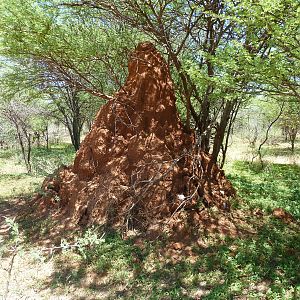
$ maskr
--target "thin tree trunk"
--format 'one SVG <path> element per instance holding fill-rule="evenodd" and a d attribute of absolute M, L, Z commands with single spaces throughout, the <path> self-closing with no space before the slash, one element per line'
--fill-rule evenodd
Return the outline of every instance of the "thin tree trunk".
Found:
<path fill-rule="evenodd" d="M 221 117 L 220 123 L 217 127 L 216 132 L 214 139 L 212 155 L 212 161 L 216 163 L 218 158 L 219 153 L 224 139 L 225 133 L 229 119 L 230 119 L 230 115 L 234 106 L 234 102 L 232 101 L 228 101 L 225 105 L 222 116 Z"/>
<path fill-rule="evenodd" d="M 231 114 L 230 121 L 229 119 L 228 129 L 226 135 L 224 147 L 223 146 L 222 144 L 221 148 L 222 146 L 222 160 L 220 164 L 220 167 L 223 168 L 225 163 L 227 151 L 228 149 L 229 138 L 231 133 L 232 133 L 233 127 L 237 114 L 238 113 L 241 102 L 240 101 L 236 103 L 236 107 L 233 110 Z"/>
<path fill-rule="evenodd" d="M 28 146 L 27 153 L 27 159 L 28 169 L 28 173 L 31 173 L 32 172 L 31 159 L 31 149 L 32 151 L 31 144 L 31 134 L 29 134 L 25 137 L 27 137 L 27 142 Z"/>
<path fill-rule="evenodd" d="M 75 119 L 74 117 L 72 126 L 73 128 L 73 145 L 76 151 L 79 150 L 80 145 L 80 141 L 81 131 L 79 122 L 80 122 L 76 117 Z"/>
<path fill-rule="evenodd" d="M 29 144 L 30 152 L 29 150 L 26 155 L 26 152 L 26 148 L 23 141 L 19 126 L 16 125 L 17 133 L 18 138 L 21 149 L 22 154 L 25 165 L 28 173 L 31 173 L 32 169 L 31 171 L 30 156 L 31 148 L 31 144 Z"/>
<path fill-rule="evenodd" d="M 295 146 L 295 142 L 297 134 L 297 129 L 294 128 L 290 130 L 289 138 L 291 143 L 291 150 L 293 154 L 294 152 Z"/>
<path fill-rule="evenodd" d="M 209 117 L 210 105 L 209 101 L 207 96 L 206 96 L 201 105 L 201 115 L 199 127 L 200 139 L 201 139 L 200 144 L 200 146 L 201 150 L 208 153 L 209 152 L 210 144 L 210 140 L 211 130 L 209 129 L 210 121 Z"/>
<path fill-rule="evenodd" d="M 285 102 L 283 102 L 281 106 L 280 110 L 277 116 L 269 125 L 266 132 L 265 138 L 261 144 L 259 146 L 258 150 L 257 155 L 252 158 L 252 164 L 254 160 L 258 155 L 260 163 L 262 168 L 263 168 L 263 162 L 262 157 L 261 150 L 263 146 L 267 141 L 269 136 L 269 132 L 274 123 L 279 119 L 283 111 L 284 106 Z"/>
<path fill-rule="evenodd" d="M 49 135 L 48 124 L 46 127 L 45 137 L 46 141 L 46 149 L 49 150 Z"/>

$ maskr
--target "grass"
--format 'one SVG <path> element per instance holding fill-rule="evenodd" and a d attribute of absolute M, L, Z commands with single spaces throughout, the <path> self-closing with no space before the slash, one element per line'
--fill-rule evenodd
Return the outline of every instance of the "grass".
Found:
<path fill-rule="evenodd" d="M 75 153 L 71 145 L 67 144 L 55 144 L 57 145 L 52 145 L 50 149 L 42 148 L 33 148 L 32 153 L 32 167 L 33 171 L 31 175 L 27 173 L 19 150 L 15 149 L 8 149 L 6 150 L 0 149 L 0 200 L 14 197 L 29 196 L 40 186 L 42 181 L 46 175 L 53 173 L 56 168 L 63 164 L 68 165 L 73 161 Z"/>
<path fill-rule="evenodd" d="M 29 196 L 40 186 L 42 178 L 22 173 L 23 174 L 0 174 L 0 201 L 9 198 L 17 198 L 23 196 Z"/>
<path fill-rule="evenodd" d="M 57 144 L 53 145 L 52 144 L 50 149 L 42 148 L 33 148 L 32 159 L 32 164 L 33 170 L 35 174 L 44 175 L 52 174 L 57 167 L 61 165 L 70 165 L 73 161 L 75 156 L 75 152 L 73 146 L 69 144 Z"/>
<path fill-rule="evenodd" d="M 257 236 L 246 239 L 228 239 L 223 244 L 212 246 L 207 248 L 195 247 L 196 259 L 192 262 L 183 257 L 180 261 L 173 261 L 162 255 L 165 245 L 161 242 L 147 243 L 143 250 L 133 244 L 132 240 L 122 240 L 118 234 L 109 235 L 104 242 L 81 253 L 77 259 L 81 262 L 70 272 L 70 264 L 60 261 L 57 265 L 57 270 L 52 279 L 52 287 L 65 287 L 81 285 L 88 269 L 96 274 L 95 279 L 86 286 L 87 290 L 98 291 L 104 285 L 109 287 L 109 299 L 195 299 L 200 296 L 204 299 L 237 299 L 245 294 L 250 299 L 261 299 L 265 297 L 269 299 L 297 299 L 300 292 L 300 268 L 299 264 L 300 246 L 300 238 L 296 228 L 287 227 L 277 220 L 271 220 L 261 227 Z"/>
<path fill-rule="evenodd" d="M 122 239 L 117 232 L 106 233 L 105 240 L 97 240 L 102 233 L 102 228 L 90 228 L 84 233 L 73 233 L 83 246 L 74 251 L 65 251 L 44 262 L 35 265 L 30 262 L 30 268 L 43 269 L 43 263 L 47 270 L 53 269 L 45 278 L 41 275 L 40 281 L 32 282 L 45 298 L 55 295 L 71 295 L 71 297 L 86 299 L 246 299 L 287 299 L 294 300 L 300 298 L 300 247 L 299 224 L 294 223 L 286 224 L 273 218 L 271 214 L 272 209 L 281 207 L 293 214 L 296 219 L 300 219 L 300 166 L 294 165 L 269 163 L 262 171 L 257 164 L 235 160 L 226 166 L 226 172 L 236 189 L 241 200 L 236 203 L 234 207 L 245 213 L 247 220 L 255 226 L 256 234 L 250 234 L 235 238 L 224 238 L 216 243 L 210 235 L 200 237 L 209 241 L 206 246 L 194 244 L 192 249 L 194 254 L 190 256 L 178 250 L 168 251 L 168 241 L 163 239 L 152 242 L 146 242 L 141 246 L 136 245 L 134 239 Z M 48 172 L 58 165 L 72 161 L 74 154 L 71 148 L 65 145 L 59 145 L 50 149 L 34 149 L 33 156 L 35 175 L 27 175 L 20 169 L 19 173 L 5 173 L 0 175 L 0 194 L 3 200 L 9 201 L 13 198 L 30 194 L 40 183 L 44 173 Z M 30 251 L 30 235 L 36 230 L 47 235 L 50 219 L 45 220 L 30 220 L 20 224 L 27 236 L 24 240 Z M 15 151 L 0 151 L 0 168 L 9 163 L 17 164 Z M 264 214 L 259 218 L 250 213 L 258 207 Z M 26 269 L 26 256 L 22 263 Z"/>
<path fill-rule="evenodd" d="M 282 156 L 287 157 L 295 155 L 300 155 L 300 143 L 299 141 L 295 143 L 295 148 L 293 153 L 291 150 L 291 145 L 288 143 L 284 143 L 276 145 L 269 145 L 269 146 L 264 148 L 265 155 L 275 156 Z"/>
<path fill-rule="evenodd" d="M 267 143 L 263 146 L 261 151 L 263 158 L 264 162 L 268 163 L 289 164 L 289 165 L 296 164 L 300 165 L 300 141 L 298 140 L 295 144 L 295 149 L 294 153 L 292 153 L 290 144 L 286 142 L 281 141 L 278 143 Z M 237 160 L 244 161 L 251 161 L 254 156 L 257 156 L 257 150 L 259 143 L 256 144 L 255 148 L 251 147 L 249 143 L 242 139 L 237 137 L 234 137 L 232 142 L 229 146 L 226 158 L 227 162 L 233 162 Z"/>
<path fill-rule="evenodd" d="M 252 164 L 248 162 L 237 161 L 227 168 L 228 178 L 231 180 L 239 195 L 245 201 L 249 207 L 253 208 L 258 207 L 263 210 L 270 213 L 275 208 L 280 207 L 286 210 L 296 217 L 300 218 L 300 166 L 296 165 L 278 164 L 268 164 L 262 171 L 259 164 Z"/>

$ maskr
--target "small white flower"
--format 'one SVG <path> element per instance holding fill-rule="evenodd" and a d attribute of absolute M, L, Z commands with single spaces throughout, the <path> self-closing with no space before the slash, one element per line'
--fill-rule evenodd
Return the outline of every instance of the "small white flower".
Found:
<path fill-rule="evenodd" d="M 185 196 L 182 194 L 178 194 L 177 196 L 180 201 L 184 201 L 185 200 Z"/>

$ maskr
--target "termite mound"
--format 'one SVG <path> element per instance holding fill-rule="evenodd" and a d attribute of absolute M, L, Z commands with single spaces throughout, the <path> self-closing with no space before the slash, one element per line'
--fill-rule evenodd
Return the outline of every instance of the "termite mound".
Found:
<path fill-rule="evenodd" d="M 203 207 L 216 206 L 227 211 L 230 207 L 229 199 L 236 194 L 231 184 L 217 165 L 212 162 L 209 155 L 197 150 L 194 132 L 185 130 L 179 118 L 175 103 L 175 94 L 168 66 L 162 56 L 151 43 L 140 43 L 130 57 L 128 66 L 129 74 L 123 87 L 99 110 L 91 130 L 83 141 L 77 154 L 73 165 L 59 169 L 54 176 L 46 179 L 43 184 L 43 193 L 37 197 L 40 210 L 50 210 L 64 222 L 83 225 L 102 224 L 118 228 L 136 228 L 147 230 L 149 226 L 172 218 L 178 213 L 184 211 L 187 215 L 191 214 L 195 217 Z"/>

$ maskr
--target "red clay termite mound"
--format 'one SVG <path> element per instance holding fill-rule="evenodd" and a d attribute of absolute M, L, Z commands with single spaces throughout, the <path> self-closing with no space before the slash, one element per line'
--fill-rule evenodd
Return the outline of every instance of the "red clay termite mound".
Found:
<path fill-rule="evenodd" d="M 149 225 L 169 218 L 181 210 L 196 213 L 203 205 L 208 206 L 215 205 L 225 209 L 229 209 L 229 199 L 235 192 L 231 185 L 217 165 L 212 163 L 209 155 L 196 151 L 194 133 L 185 131 L 176 110 L 174 89 L 167 65 L 162 57 L 151 43 L 141 43 L 131 55 L 129 63 L 129 74 L 125 84 L 106 105 L 99 110 L 92 128 L 82 143 L 74 162 L 73 166 L 61 168 L 54 177 L 45 180 L 43 185 L 44 193 L 39 197 L 40 208 L 51 208 L 67 222 L 75 224 L 105 224 L 116 227 L 148 229 Z"/>

